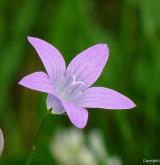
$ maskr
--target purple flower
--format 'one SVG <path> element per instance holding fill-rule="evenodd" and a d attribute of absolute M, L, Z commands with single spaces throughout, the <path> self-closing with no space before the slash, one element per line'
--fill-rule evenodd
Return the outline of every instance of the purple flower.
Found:
<path fill-rule="evenodd" d="M 23 78 L 19 83 L 24 86 L 31 89 L 43 92 L 48 93 L 47 101 L 47 105 L 48 109 L 52 109 L 52 113 L 61 114 L 66 112 L 68 116 L 71 121 L 76 127 L 81 128 L 85 127 L 88 119 L 88 111 L 84 108 L 91 108 L 114 109 L 130 109 L 136 106 L 130 99 L 123 95 L 111 89 L 106 88 L 102 87 L 90 87 L 99 77 L 106 63 L 108 58 L 109 52 L 108 48 L 106 44 L 97 44 L 93 46 L 78 54 L 70 63 L 67 68 L 64 60 L 61 54 L 57 49 L 47 42 L 37 38 L 32 37 L 28 37 L 29 42 L 30 42 L 37 52 L 43 63 L 45 68 L 46 68 L 47 74 L 41 71 L 33 73 Z"/>

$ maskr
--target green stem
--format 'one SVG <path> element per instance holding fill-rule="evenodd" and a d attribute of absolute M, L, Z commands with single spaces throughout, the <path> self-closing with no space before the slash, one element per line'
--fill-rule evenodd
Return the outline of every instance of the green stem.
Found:
<path fill-rule="evenodd" d="M 35 152 L 38 141 L 39 136 L 44 125 L 50 115 L 50 113 L 48 113 L 44 118 L 41 123 L 39 128 L 35 136 L 32 148 L 32 150 L 27 160 L 26 165 L 30 165 L 34 154 Z"/>

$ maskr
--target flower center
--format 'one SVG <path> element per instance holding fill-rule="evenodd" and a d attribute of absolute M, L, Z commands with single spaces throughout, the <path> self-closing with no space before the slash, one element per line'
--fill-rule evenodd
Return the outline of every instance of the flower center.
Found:
<path fill-rule="evenodd" d="M 77 95 L 80 94 L 82 89 L 85 85 L 85 83 L 81 81 L 77 81 L 76 77 L 74 74 L 66 80 L 65 81 L 65 82 L 59 93 L 59 97 L 64 99 L 70 101 Z"/>

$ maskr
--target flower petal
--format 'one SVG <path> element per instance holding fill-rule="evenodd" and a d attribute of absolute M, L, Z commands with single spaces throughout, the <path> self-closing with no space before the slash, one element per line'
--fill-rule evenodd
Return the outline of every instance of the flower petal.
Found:
<path fill-rule="evenodd" d="M 123 95 L 111 89 L 100 87 L 92 87 L 90 88 L 89 88 L 83 92 L 82 96 L 81 96 L 75 101 L 78 106 L 88 108 L 95 108 L 112 109 L 130 109 L 135 107 L 136 105 L 130 99 Z"/>
<path fill-rule="evenodd" d="M 60 78 L 64 73 L 66 69 L 65 62 L 61 54 L 57 49 L 47 42 L 43 40 L 36 38 L 32 37 L 28 37 L 28 40 L 36 50 L 44 65 L 49 76 L 54 82 L 54 84 L 56 84 Z"/>
<path fill-rule="evenodd" d="M 49 94 L 47 98 L 47 109 L 51 109 L 52 107 L 52 113 L 57 114 L 61 114 L 65 112 L 65 110 L 61 102 L 58 98 L 53 95 Z"/>
<path fill-rule="evenodd" d="M 19 83 L 21 85 L 31 89 L 39 91 L 44 92 L 55 95 L 55 91 L 52 85 L 51 84 L 47 74 L 43 72 L 37 72 L 33 73 L 23 78 Z"/>
<path fill-rule="evenodd" d="M 76 80 L 79 81 L 86 83 L 87 87 L 90 86 L 97 80 L 101 73 L 107 61 L 109 52 L 108 48 L 106 44 L 98 44 L 91 47 L 84 51 L 79 54 L 72 60 L 67 69 L 67 73 L 71 74 L 76 76 Z"/>
<path fill-rule="evenodd" d="M 79 107 L 71 103 L 66 102 L 62 100 L 62 103 L 64 107 L 71 122 L 78 128 L 84 128 L 87 122 L 88 118 L 88 111 L 85 109 L 81 107 Z"/>
<path fill-rule="evenodd" d="M 1 128 L 0 131 L 0 156 L 2 154 L 4 146 L 4 139 L 3 134 Z"/>

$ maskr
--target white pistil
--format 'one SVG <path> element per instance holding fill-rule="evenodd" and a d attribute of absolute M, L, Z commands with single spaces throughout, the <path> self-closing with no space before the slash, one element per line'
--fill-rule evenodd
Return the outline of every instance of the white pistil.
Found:
<path fill-rule="evenodd" d="M 73 77 L 72 75 L 73 79 L 72 85 L 79 85 L 77 84 L 85 85 L 85 83 L 81 81 L 76 81 L 76 77 L 73 73 Z"/>
<path fill-rule="evenodd" d="M 69 97 L 75 90 L 78 86 L 79 85 L 85 85 L 85 83 L 81 81 L 77 81 L 76 78 L 76 77 L 73 73 L 72 78 L 72 82 L 68 84 L 68 86 L 67 87 L 62 89 L 60 93 L 60 97 L 65 98 L 67 98 L 68 100 Z"/>

